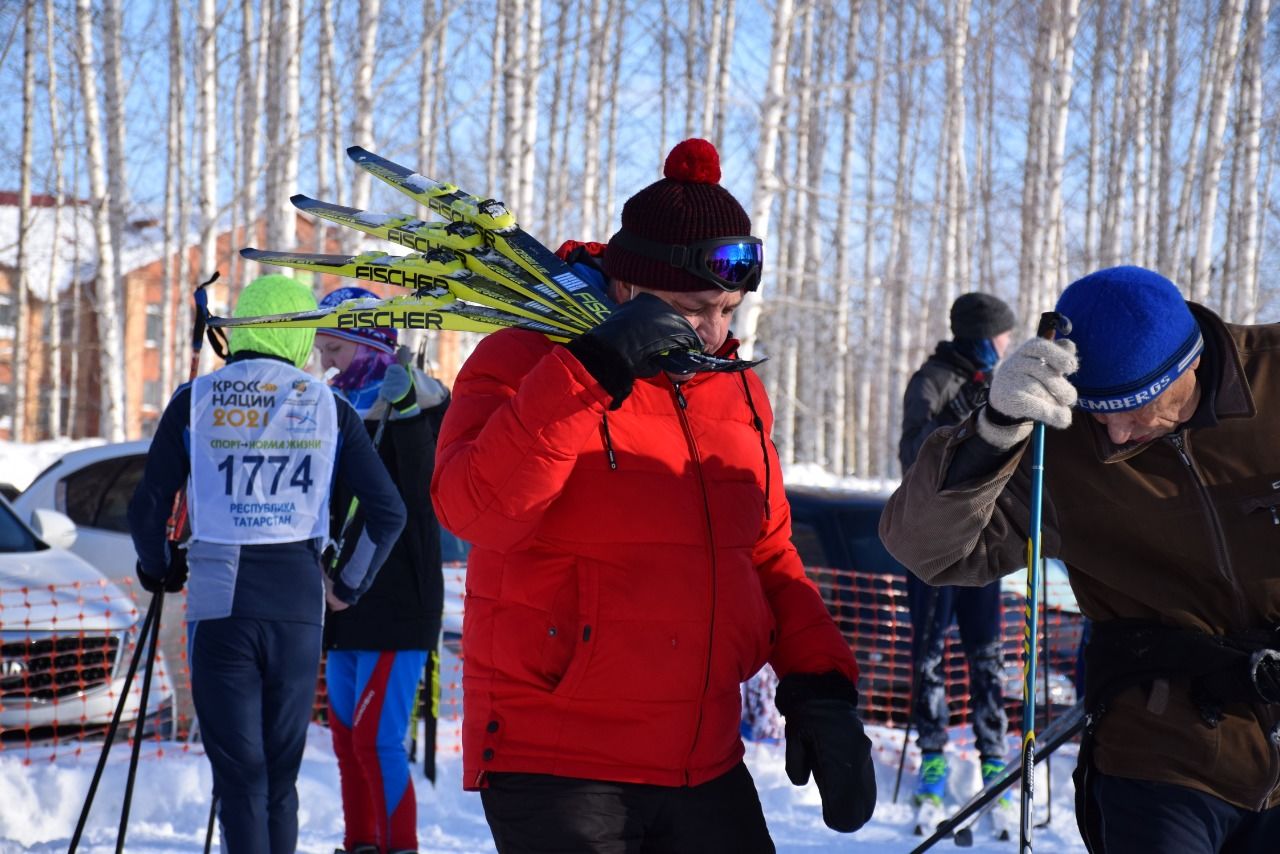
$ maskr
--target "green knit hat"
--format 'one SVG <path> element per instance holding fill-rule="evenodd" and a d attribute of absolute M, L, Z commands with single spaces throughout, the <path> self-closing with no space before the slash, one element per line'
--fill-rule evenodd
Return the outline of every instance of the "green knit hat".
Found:
<path fill-rule="evenodd" d="M 317 303 L 311 288 L 295 279 L 284 275 L 272 274 L 259 277 L 247 285 L 242 291 L 233 312 L 234 317 L 258 316 L 312 310 L 316 309 Z M 248 351 L 278 356 L 287 359 L 300 369 L 306 365 L 313 347 L 315 328 L 304 328 L 231 327 L 228 347 L 231 354 Z"/>

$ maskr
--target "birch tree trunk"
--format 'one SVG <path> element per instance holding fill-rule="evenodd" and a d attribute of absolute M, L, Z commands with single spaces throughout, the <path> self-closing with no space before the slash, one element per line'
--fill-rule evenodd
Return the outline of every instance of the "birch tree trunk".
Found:
<path fill-rule="evenodd" d="M 501 166 L 503 155 L 500 140 L 501 108 L 503 101 L 502 96 L 505 67 L 504 58 L 508 49 L 507 20 L 504 12 L 505 0 L 498 0 L 495 10 L 494 36 L 491 60 L 491 76 L 489 109 L 487 117 L 486 173 L 487 193 L 497 193 L 499 177 L 504 174 Z"/>
<path fill-rule="evenodd" d="M 786 71 L 794 13 L 794 0 L 777 0 L 774 10 L 768 73 L 761 108 L 759 143 L 756 148 L 755 169 L 756 176 L 751 212 L 752 232 L 769 244 L 769 217 L 778 189 L 776 170 L 776 154 L 785 99 L 784 95 Z M 738 313 L 742 327 L 740 331 L 741 351 L 744 358 L 753 358 L 762 303 L 759 290 L 746 295 Z"/>
<path fill-rule="evenodd" d="M 217 62 L 216 47 L 216 0 L 200 0 L 197 29 L 199 66 L 196 85 L 198 98 L 197 119 L 199 138 L 200 188 L 200 260 L 202 277 L 210 276 L 217 268 L 218 260 L 216 256 L 218 184 Z"/>
<path fill-rule="evenodd" d="M 1236 305 L 1230 319 L 1247 324 L 1255 323 L 1257 318 L 1260 253 L 1260 216 L 1263 210 L 1258 182 L 1261 148 L 1263 57 L 1267 22 L 1270 14 L 1270 0 L 1250 0 L 1241 78 L 1241 131 L 1238 145 L 1242 148 L 1243 170 L 1241 207 L 1239 213 L 1241 224 Z"/>
<path fill-rule="evenodd" d="M 194 308 L 191 300 L 185 292 L 185 285 L 191 281 L 191 255 L 189 242 L 191 218 L 191 193 L 182 191 L 189 185 L 190 172 L 187 158 L 192 147 L 187 141 L 186 78 L 184 55 L 183 22 L 187 13 L 184 0 L 170 0 L 170 34 L 169 50 L 171 75 L 176 76 L 174 119 L 177 135 L 172 139 L 176 186 L 180 189 L 177 193 L 177 237 L 178 249 L 176 283 L 179 295 L 176 301 L 176 320 L 175 335 L 180 336 L 191 327 L 191 318 Z M 176 382 L 165 390 L 170 391 L 176 386 Z"/>
<path fill-rule="evenodd" d="M 45 0 L 44 8 L 47 72 L 47 100 L 49 108 L 50 144 L 50 157 L 53 169 L 54 205 L 52 219 L 52 231 L 55 236 L 60 234 L 62 208 L 65 203 L 65 192 L 63 168 L 63 141 L 59 121 L 59 108 L 58 65 L 54 39 L 55 21 L 53 0 Z M 62 399 L 63 383 L 62 298 L 59 281 L 61 252 L 55 251 L 51 253 L 46 291 L 48 297 L 46 318 L 50 351 L 50 388 L 49 419 L 51 439 L 64 436 Z"/>
<path fill-rule="evenodd" d="M 300 0 L 281 0 L 280 42 L 278 46 L 283 52 L 283 77 L 278 83 L 282 88 L 280 137 L 275 144 L 279 152 L 280 164 L 276 197 L 267 201 L 272 218 L 278 221 L 279 242 L 273 245 L 287 249 L 297 244 L 296 230 L 297 216 L 289 198 L 298 191 L 298 165 L 300 146 L 300 79 L 301 35 Z M 370 105 L 369 127 L 366 138 L 372 138 L 372 105 Z"/>
<path fill-rule="evenodd" d="M 116 269 L 111 238 L 108 208 L 109 201 L 98 105 L 97 80 L 98 70 L 94 65 L 91 0 L 77 0 L 76 11 L 78 61 L 83 104 L 87 163 L 97 256 L 97 283 L 95 305 L 101 352 L 102 384 L 101 398 L 103 411 L 98 427 L 113 443 L 125 440 L 124 357 L 121 324 L 120 292 L 112 271 Z"/>
<path fill-rule="evenodd" d="M 1226 0 L 1221 7 L 1217 25 L 1217 36 L 1219 61 L 1212 85 L 1202 178 L 1198 234 L 1192 269 L 1190 295 L 1192 300 L 1203 302 L 1209 294 L 1212 259 L 1212 242 L 1215 228 L 1221 168 L 1225 153 L 1224 137 L 1231 84 L 1235 74 L 1238 52 L 1240 26 L 1244 10 L 1244 0 Z"/>
<path fill-rule="evenodd" d="M 597 231 L 586 236 L 590 239 L 605 242 L 609 237 L 617 208 L 616 191 L 619 152 L 618 147 L 619 113 L 621 108 L 621 62 L 626 50 L 623 40 L 627 22 L 625 0 L 620 0 L 615 13 L 611 17 L 614 45 L 610 53 L 612 58 L 609 74 L 609 83 L 605 90 L 609 95 L 609 121 L 607 129 L 607 154 L 605 158 L 605 189 L 597 215 Z"/>
<path fill-rule="evenodd" d="M 23 9 L 23 62 L 21 94 L 21 148 L 19 166 L 18 228 L 16 254 L 15 323 L 12 341 L 12 356 L 13 408 L 10 435 L 15 442 L 29 441 L 26 422 L 28 357 L 29 302 L 28 263 L 27 253 L 31 218 L 31 179 L 35 114 L 34 106 L 35 76 L 35 4 L 28 2 Z"/>
<path fill-rule="evenodd" d="M 1054 294 L 1066 284 L 1065 222 L 1063 193 L 1066 141 L 1074 79 L 1075 41 L 1079 24 L 1079 0 L 1060 0 L 1055 29 L 1057 65 L 1054 76 L 1052 110 L 1050 114 L 1050 132 L 1047 148 L 1048 155 L 1046 184 L 1047 196 L 1047 224 L 1043 254 L 1045 265 L 1040 281 L 1042 298 L 1046 287 Z M 1036 313 L 1027 317 L 1037 316 L 1042 303 L 1037 303 Z"/>
<path fill-rule="evenodd" d="M 568 117 L 571 106 L 564 101 L 566 44 L 568 37 L 571 0 L 558 0 L 556 34 L 551 61 L 551 98 L 549 110 L 548 148 L 541 213 L 541 220 L 552 240 L 560 239 L 562 235 L 555 211 L 561 206 L 561 188 L 565 177 L 562 171 L 565 167 L 560 161 L 561 151 L 560 147 L 561 123 L 568 124 Z"/>
<path fill-rule="evenodd" d="M 357 25 L 358 45 L 354 76 L 351 142 L 364 146 L 375 146 L 373 119 L 374 111 L 372 86 L 379 20 L 381 16 L 381 0 L 360 0 Z M 371 193 L 371 176 L 364 169 L 353 169 L 352 207 L 368 209 Z"/>
<path fill-rule="evenodd" d="M 122 312 L 122 335 L 127 326 L 128 296 L 123 266 L 123 237 L 128 225 L 128 181 L 126 171 L 126 152 L 124 88 L 121 55 L 121 38 L 122 18 L 119 0 L 105 0 L 102 11 L 103 77 L 107 144 L 107 167 L 109 228 L 112 251 L 111 275 Z M 133 417 L 138 408 L 129 406 L 131 391 L 127 372 L 122 388 L 123 415 L 126 434 L 132 435 L 137 426 Z M 127 354 L 122 351 L 120 358 L 127 365 Z"/>
<path fill-rule="evenodd" d="M 602 229 L 598 220 L 600 185 L 600 174 L 599 170 L 601 125 L 603 120 L 602 91 L 605 72 L 607 37 L 604 27 L 602 0 L 590 0 L 587 52 L 588 59 L 586 93 L 583 114 L 583 138 L 581 155 L 583 171 L 580 234 L 599 234 Z M 614 10 L 614 0 L 609 0 L 610 18 Z"/>
<path fill-rule="evenodd" d="M 850 397 L 848 392 L 852 371 L 850 340 L 850 311 L 852 300 L 850 249 L 852 227 L 846 215 L 837 220 L 834 241 L 834 258 L 835 276 L 834 289 L 835 311 L 833 344 L 834 348 L 834 372 L 831 378 L 831 410 L 833 414 L 830 459 L 831 470 L 840 475 L 849 474 L 850 462 L 854 457 L 850 428 L 849 409 Z M 839 210 L 851 214 L 856 204 L 851 153 L 856 149 L 854 135 L 857 122 L 856 101 L 854 87 L 858 77 L 858 40 L 862 0 L 855 0 L 849 10 L 844 37 L 843 91 L 841 97 L 841 149 L 847 154 L 840 158 L 837 198 Z M 869 186 L 873 183 L 873 176 L 868 174 L 866 181 Z"/>
<path fill-rule="evenodd" d="M 170 2 L 168 44 L 169 75 L 167 96 L 165 178 L 163 208 L 162 287 L 163 299 L 162 316 L 166 342 L 161 353 L 161 384 L 166 393 L 170 393 L 176 388 L 175 369 L 176 344 L 180 339 L 176 326 L 177 318 L 176 305 L 181 296 L 181 288 L 176 276 L 177 253 L 185 251 L 185 235 L 175 230 L 177 199 L 181 189 L 178 178 L 181 168 L 181 137 L 183 129 L 179 122 L 180 96 L 182 85 L 181 40 L 181 19 L 178 0 Z"/>
<path fill-rule="evenodd" d="M 527 39 L 525 62 L 520 68 L 523 85 L 523 94 L 521 130 L 519 205 L 518 209 L 524 217 L 533 217 L 536 188 L 539 97 L 542 62 L 542 0 L 526 0 L 528 20 L 526 29 Z M 621 57 L 622 23 L 619 19 L 617 38 L 619 49 L 615 62 L 619 62 Z"/>
<path fill-rule="evenodd" d="M 712 127 L 712 140 L 718 151 L 724 147 L 731 62 L 735 42 L 736 20 L 736 0 L 722 0 L 724 7 L 724 21 L 720 54 L 724 59 L 719 64 L 719 78 L 716 87 L 715 110 Z M 861 2 L 856 0 L 855 5 Z"/>
<path fill-rule="evenodd" d="M 877 0 L 873 67 L 868 118 L 863 246 L 861 340 L 858 345 L 862 356 L 857 359 L 857 386 L 854 404 L 855 430 L 854 473 L 861 477 L 869 477 L 872 469 L 872 385 L 876 363 L 872 342 L 879 317 L 875 292 L 880 291 L 880 301 L 888 302 L 875 272 L 878 268 L 876 245 L 876 195 L 878 154 L 877 150 L 880 102 L 884 87 L 886 30 L 888 17 L 886 0 Z"/>

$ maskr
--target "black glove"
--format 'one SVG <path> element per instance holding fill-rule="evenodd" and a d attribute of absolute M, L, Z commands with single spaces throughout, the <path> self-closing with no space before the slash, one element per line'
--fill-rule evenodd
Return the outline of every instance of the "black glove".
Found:
<path fill-rule="evenodd" d="M 612 408 L 616 409 L 630 393 L 636 378 L 654 376 L 661 370 L 655 358 L 667 351 L 691 349 L 701 351 L 702 345 L 698 335 L 689 322 L 661 299 L 651 294 L 641 293 L 616 308 L 602 323 L 567 344 L 569 350 L 613 398 Z"/>
<path fill-rule="evenodd" d="M 833 671 L 825 674 L 792 674 L 782 679 L 776 693 L 776 706 L 785 719 L 786 771 L 792 783 L 798 786 L 807 784 L 811 771 L 817 785 L 823 806 L 823 820 L 828 827 L 839 832 L 853 832 L 865 824 L 873 815 L 877 794 L 870 742 L 857 715 L 857 690 L 843 675 Z"/>
<path fill-rule="evenodd" d="M 949 402 L 948 406 L 957 423 L 964 421 L 972 411 L 986 401 L 988 385 L 988 380 L 984 377 L 980 379 L 974 378 L 963 384 Z"/>
<path fill-rule="evenodd" d="M 184 558 L 173 562 L 164 578 L 157 578 L 147 573 L 142 569 L 140 561 L 136 562 L 135 571 L 141 585 L 146 591 L 154 594 L 160 592 L 163 588 L 165 592 L 175 593 L 182 590 L 188 577 L 188 567 Z"/>

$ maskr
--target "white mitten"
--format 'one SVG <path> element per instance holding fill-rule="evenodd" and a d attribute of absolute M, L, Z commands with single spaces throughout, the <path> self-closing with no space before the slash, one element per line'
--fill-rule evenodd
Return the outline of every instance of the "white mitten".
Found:
<path fill-rule="evenodd" d="M 1026 341 L 996 368 L 990 386 L 987 405 L 978 416 L 977 431 L 982 438 L 997 448 L 1008 449 L 1025 439 L 1031 433 L 1033 420 L 1062 430 L 1071 424 L 1072 410 L 1078 394 L 1066 377 L 1078 370 L 1075 343 L 1066 339 L 1051 340 L 1037 337 Z"/>

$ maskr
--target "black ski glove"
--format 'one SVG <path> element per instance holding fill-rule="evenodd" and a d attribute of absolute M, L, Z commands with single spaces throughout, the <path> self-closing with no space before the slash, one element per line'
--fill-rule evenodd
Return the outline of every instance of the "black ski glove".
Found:
<path fill-rule="evenodd" d="M 630 393 L 636 378 L 655 376 L 660 370 L 656 357 L 667 351 L 689 349 L 701 351 L 702 345 L 697 333 L 688 322 L 661 299 L 651 294 L 642 293 L 619 306 L 599 325 L 568 343 L 566 347 L 613 398 L 611 409 L 617 409 Z"/>
<path fill-rule="evenodd" d="M 775 700 L 778 710 L 785 718 L 786 772 L 793 785 L 801 786 L 807 784 L 811 771 L 823 803 L 823 822 L 834 831 L 854 832 L 871 818 L 876 804 L 877 791 L 870 742 L 857 715 L 857 690 L 843 675 L 833 671 L 822 674 L 791 674 L 780 681 Z"/>
<path fill-rule="evenodd" d="M 949 401 L 948 406 L 957 423 L 964 421 L 972 411 L 986 401 L 988 386 L 988 382 L 985 377 L 981 379 L 971 379 L 961 386 L 954 397 Z"/>
<path fill-rule="evenodd" d="M 154 594 L 160 592 L 163 588 L 165 592 L 175 593 L 181 591 L 185 585 L 188 575 L 187 563 L 184 559 L 171 564 L 166 575 L 162 578 L 157 578 L 147 573 L 142 569 L 140 561 L 136 562 L 135 571 L 141 585 L 146 591 Z"/>

